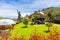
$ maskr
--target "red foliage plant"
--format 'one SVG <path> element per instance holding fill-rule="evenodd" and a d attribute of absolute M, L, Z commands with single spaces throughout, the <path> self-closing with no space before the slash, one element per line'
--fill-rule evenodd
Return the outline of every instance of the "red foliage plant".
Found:
<path fill-rule="evenodd" d="M 1 25 L 0 28 L 1 29 L 6 29 L 6 26 L 5 25 Z"/>

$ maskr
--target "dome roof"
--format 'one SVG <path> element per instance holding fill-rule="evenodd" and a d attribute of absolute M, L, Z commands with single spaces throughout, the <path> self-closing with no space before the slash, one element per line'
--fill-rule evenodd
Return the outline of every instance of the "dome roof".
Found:
<path fill-rule="evenodd" d="M 0 25 L 7 25 L 16 24 L 16 22 L 10 19 L 1 19 L 0 21 Z"/>
<path fill-rule="evenodd" d="M 45 15 L 44 14 L 43 12 L 37 12 L 40 13 L 41 15 Z"/>
<path fill-rule="evenodd" d="M 40 18 L 44 18 L 45 16 L 46 15 L 42 12 L 38 12 L 38 13 L 40 16 Z"/>

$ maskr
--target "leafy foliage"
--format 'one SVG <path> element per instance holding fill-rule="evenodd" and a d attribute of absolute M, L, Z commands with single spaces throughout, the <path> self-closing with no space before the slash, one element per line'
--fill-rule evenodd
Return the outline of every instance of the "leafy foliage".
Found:
<path fill-rule="evenodd" d="M 23 22 L 25 25 L 26 28 L 28 24 L 28 18 L 24 18 L 23 21 Z"/>
<path fill-rule="evenodd" d="M 47 8 L 43 10 L 42 11 L 47 15 L 50 11 L 50 13 L 53 17 L 58 18 L 60 17 L 60 8 L 55 7 L 49 7 L 51 8 Z"/>

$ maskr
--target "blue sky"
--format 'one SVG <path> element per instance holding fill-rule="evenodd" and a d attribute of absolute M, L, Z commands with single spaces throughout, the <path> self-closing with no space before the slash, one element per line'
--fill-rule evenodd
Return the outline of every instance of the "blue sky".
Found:
<path fill-rule="evenodd" d="M 22 16 L 23 18 L 26 14 L 29 15 L 35 11 L 37 10 L 41 10 L 45 8 L 52 7 L 60 7 L 60 0 L 0 0 L 0 16 L 7 17 L 12 17 L 13 18 L 18 16 L 17 13 L 17 9 L 21 11 Z"/>

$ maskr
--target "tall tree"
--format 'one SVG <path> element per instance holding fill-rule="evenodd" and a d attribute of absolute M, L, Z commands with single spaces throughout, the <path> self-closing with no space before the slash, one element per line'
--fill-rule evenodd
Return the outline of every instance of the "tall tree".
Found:
<path fill-rule="evenodd" d="M 17 10 L 18 15 L 18 19 L 22 18 L 21 17 L 20 11 Z"/>
<path fill-rule="evenodd" d="M 36 21 L 39 16 L 38 13 L 38 11 L 35 11 L 33 16 L 32 16 L 34 24 L 36 24 Z"/>
<path fill-rule="evenodd" d="M 17 10 L 18 16 L 18 20 L 17 18 L 18 22 L 18 24 L 21 20 L 21 16 L 20 11 Z"/>

